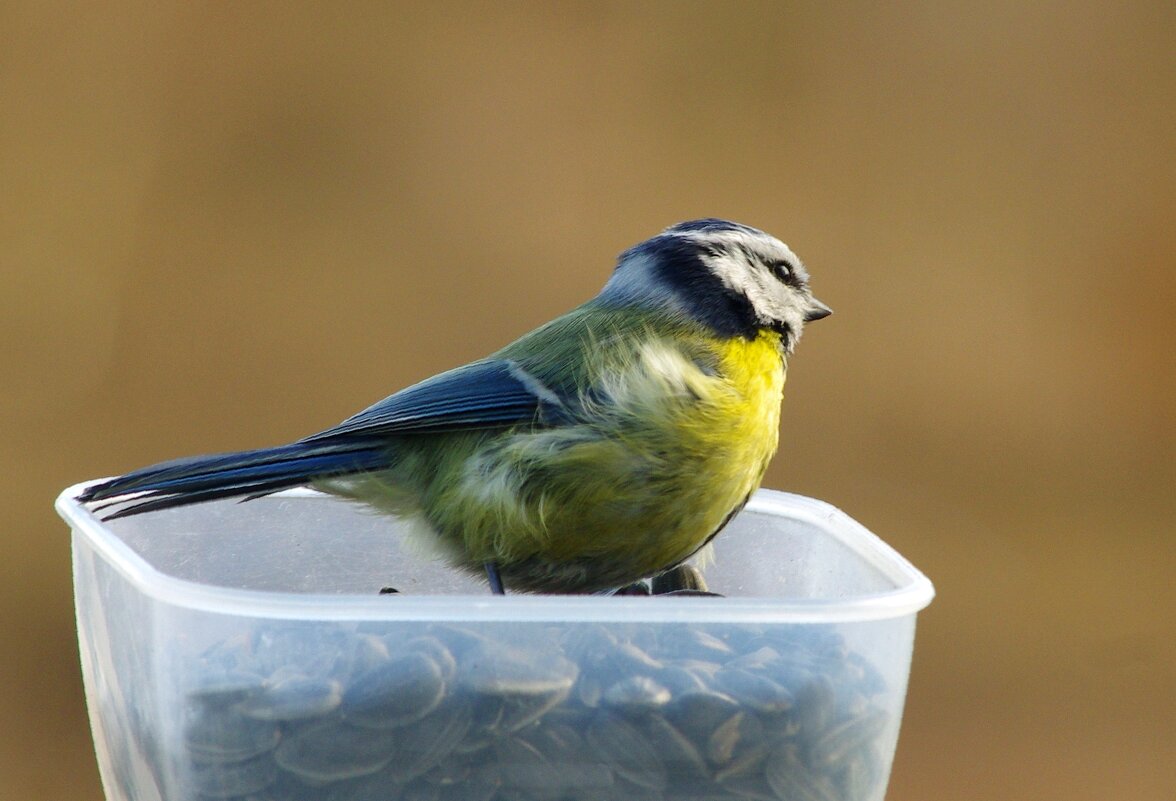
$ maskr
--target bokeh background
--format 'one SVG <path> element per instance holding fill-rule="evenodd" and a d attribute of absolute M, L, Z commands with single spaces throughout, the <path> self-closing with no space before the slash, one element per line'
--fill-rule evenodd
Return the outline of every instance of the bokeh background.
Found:
<path fill-rule="evenodd" d="M 921 618 L 907 712 L 889 799 L 1171 799 L 1176 741 L 1176 548 L 1176 403 L 1176 6 L 1170 3 L 629 3 L 67 4 L 7 1 L 0 6 L 0 456 L 6 488 L 0 508 L 0 799 L 101 799 L 83 704 L 72 616 L 67 529 L 50 507 L 62 487 L 177 455 L 276 444 L 324 427 L 409 382 L 483 354 L 595 293 L 623 248 L 682 218 L 722 215 L 764 228 L 786 240 L 809 264 L 817 293 L 838 312 L 809 330 L 792 366 L 783 426 L 784 448 L 766 483 L 833 501 L 892 543 L 934 579 L 940 596 Z"/>

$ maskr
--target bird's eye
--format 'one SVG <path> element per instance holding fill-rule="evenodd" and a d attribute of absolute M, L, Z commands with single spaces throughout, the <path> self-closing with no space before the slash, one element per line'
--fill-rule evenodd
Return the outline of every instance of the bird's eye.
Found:
<path fill-rule="evenodd" d="M 795 283 L 795 278 L 792 272 L 791 267 L 785 260 L 771 260 L 766 265 L 776 279 L 782 282 L 790 285 Z"/>

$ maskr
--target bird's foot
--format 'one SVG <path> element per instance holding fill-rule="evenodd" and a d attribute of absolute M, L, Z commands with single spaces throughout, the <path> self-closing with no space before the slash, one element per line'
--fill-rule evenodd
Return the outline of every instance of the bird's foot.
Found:
<path fill-rule="evenodd" d="M 696 567 L 689 565 L 679 565 L 653 577 L 630 584 L 613 591 L 611 595 L 632 596 L 678 596 L 723 597 L 718 593 L 710 592 L 701 573 Z"/>
<path fill-rule="evenodd" d="M 651 585 L 653 595 L 672 594 L 710 594 L 704 578 L 700 570 L 692 565 L 678 565 L 652 578 Z"/>

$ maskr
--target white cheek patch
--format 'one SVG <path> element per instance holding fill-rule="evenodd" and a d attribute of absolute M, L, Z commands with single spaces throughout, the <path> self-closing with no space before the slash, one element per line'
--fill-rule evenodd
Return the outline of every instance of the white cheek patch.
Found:
<path fill-rule="evenodd" d="M 796 293 L 769 274 L 766 268 L 757 264 L 750 264 L 739 258 L 724 255 L 719 257 L 703 256 L 706 262 L 714 274 L 718 276 L 725 286 L 748 299 L 760 320 L 789 320 L 789 311 L 796 307 Z"/>
<path fill-rule="evenodd" d="M 787 262 L 802 281 L 808 278 L 800 261 L 784 243 L 766 235 L 757 236 L 743 231 L 732 230 L 688 235 L 701 247 L 703 259 L 710 269 L 729 289 L 748 298 L 759 317 L 764 320 L 784 320 L 795 326 L 803 317 L 798 306 L 798 293 L 774 277 L 763 264 L 750 262 L 740 255 L 745 251 L 762 254 L 766 258 L 777 259 Z M 705 248 L 717 246 L 725 253 L 719 256 L 705 255 Z"/>

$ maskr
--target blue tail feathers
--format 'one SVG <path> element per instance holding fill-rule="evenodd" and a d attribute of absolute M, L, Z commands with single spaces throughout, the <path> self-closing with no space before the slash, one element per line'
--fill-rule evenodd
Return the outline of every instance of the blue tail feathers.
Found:
<path fill-rule="evenodd" d="M 306 484 L 315 480 L 377 470 L 388 465 L 387 443 L 364 441 L 308 443 L 300 442 L 273 448 L 179 459 L 144 468 L 87 488 L 78 496 L 82 502 L 100 502 L 99 510 L 120 506 L 116 511 L 102 515 L 105 520 L 222 498 L 241 496 L 254 497 Z"/>

